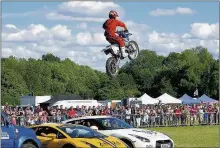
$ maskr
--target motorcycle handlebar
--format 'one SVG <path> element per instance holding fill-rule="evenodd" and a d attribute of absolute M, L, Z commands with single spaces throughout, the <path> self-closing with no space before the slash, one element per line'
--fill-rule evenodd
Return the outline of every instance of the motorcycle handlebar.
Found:
<path fill-rule="evenodd" d="M 121 34 L 119 33 L 124 33 L 129 35 L 133 35 L 131 33 L 124 31 L 117 31 L 114 33 Z"/>

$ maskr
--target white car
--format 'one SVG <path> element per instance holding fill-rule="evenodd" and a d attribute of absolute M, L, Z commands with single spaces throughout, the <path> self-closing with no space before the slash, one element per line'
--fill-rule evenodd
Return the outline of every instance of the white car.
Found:
<path fill-rule="evenodd" d="M 99 132 L 109 136 L 113 136 L 123 141 L 131 148 L 150 148 L 148 147 L 155 148 L 172 148 L 174 147 L 174 143 L 172 139 L 166 135 L 165 134 L 149 130 L 137 128 L 135 128 L 130 125 L 122 120 L 119 119 L 114 117 L 108 116 L 87 116 L 85 117 L 75 118 L 64 121 L 63 122 L 63 123 L 76 124 L 81 124 L 89 127 L 94 126 L 98 127 Z"/>

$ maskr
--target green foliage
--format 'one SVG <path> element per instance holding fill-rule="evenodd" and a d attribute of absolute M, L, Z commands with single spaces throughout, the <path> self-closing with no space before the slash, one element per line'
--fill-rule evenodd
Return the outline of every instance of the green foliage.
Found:
<path fill-rule="evenodd" d="M 85 99 L 92 98 L 100 100 L 111 99 L 119 99 L 133 96 L 138 97 L 144 93 L 146 93 L 153 97 L 157 97 L 166 92 L 176 97 L 180 97 L 185 93 L 192 96 L 197 87 L 201 96 L 204 93 L 213 98 L 218 98 L 219 92 L 219 61 L 212 58 L 212 57 L 206 48 L 200 47 L 190 49 L 186 49 L 181 53 L 171 53 L 166 57 L 157 55 L 154 51 L 146 50 L 141 50 L 139 57 L 136 60 L 128 62 L 122 67 L 118 76 L 113 79 L 110 78 L 104 73 L 94 70 L 87 66 L 81 66 L 73 62 L 67 58 L 63 60 L 51 54 L 42 55 L 42 60 L 28 59 L 18 59 L 11 57 L 2 59 L 2 73 L 1 77 L 2 105 L 6 102 L 10 104 L 19 104 L 19 96 L 28 94 L 33 91 L 35 95 L 67 95 L 76 94 L 80 95 Z"/>
<path fill-rule="evenodd" d="M 47 54 L 42 56 L 42 60 L 45 61 L 52 62 L 56 62 L 54 61 L 60 62 L 60 58 L 57 57 L 50 53 Z"/>
<path fill-rule="evenodd" d="M 134 62 L 127 63 L 123 66 L 122 73 L 131 74 L 134 79 L 139 91 L 142 93 L 140 94 L 146 93 L 153 97 L 157 97 L 166 92 L 176 97 L 180 97 L 186 93 L 192 96 L 196 88 L 200 89 L 199 90 L 199 94 L 201 95 L 204 93 L 209 96 L 213 98 L 218 99 L 219 91 L 218 92 L 219 84 L 219 61 L 212 58 L 211 54 L 210 54 L 206 48 L 199 47 L 184 50 L 182 53 L 170 53 L 167 57 L 159 56 L 153 51 L 146 50 L 142 50 L 138 58 Z"/>

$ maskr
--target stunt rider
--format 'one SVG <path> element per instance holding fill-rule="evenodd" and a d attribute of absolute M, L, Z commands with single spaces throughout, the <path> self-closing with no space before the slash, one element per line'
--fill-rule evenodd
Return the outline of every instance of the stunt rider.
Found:
<path fill-rule="evenodd" d="M 118 17 L 118 13 L 115 11 L 111 10 L 109 13 L 109 19 L 105 21 L 104 25 L 103 23 L 103 28 L 105 29 L 105 33 L 104 34 L 106 38 L 106 39 L 110 44 L 114 44 L 114 43 L 118 44 L 120 48 L 122 53 L 122 57 L 124 58 L 128 55 L 126 51 L 125 53 L 125 46 L 124 39 L 115 34 L 116 30 L 117 25 L 118 26 L 123 27 L 125 28 L 125 32 L 128 32 L 128 29 L 126 25 L 122 22 L 116 19 Z"/>

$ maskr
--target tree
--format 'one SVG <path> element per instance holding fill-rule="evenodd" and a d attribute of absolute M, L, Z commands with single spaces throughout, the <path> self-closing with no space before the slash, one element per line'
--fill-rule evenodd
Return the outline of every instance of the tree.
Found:
<path fill-rule="evenodd" d="M 42 56 L 42 60 L 44 61 L 53 62 L 60 62 L 60 58 L 57 57 L 50 53 L 47 54 Z"/>
<path fill-rule="evenodd" d="M 138 97 L 145 93 L 153 97 L 157 97 L 166 92 L 175 97 L 179 97 L 186 93 L 191 96 L 197 87 L 200 94 L 206 94 L 211 97 L 217 99 L 219 94 L 219 60 L 214 59 L 205 47 L 196 47 L 191 49 L 187 49 L 180 53 L 171 53 L 166 57 L 157 55 L 156 52 L 148 50 L 141 50 L 137 59 L 128 62 L 120 69 L 119 74 L 116 78 L 109 78 L 105 73 L 95 70 L 94 70 L 87 66 L 81 66 L 67 58 L 62 60 L 51 54 L 42 55 L 42 59 L 37 60 L 32 58 L 27 59 L 19 59 L 12 56 L 7 58 L 2 59 L 2 73 L 1 77 L 2 87 L 2 103 L 18 104 L 20 95 L 26 95 L 33 91 L 35 95 L 64 95 L 77 94 L 81 96 L 85 99 L 92 98 L 99 100 L 110 99 L 120 99 L 133 96 Z"/>

